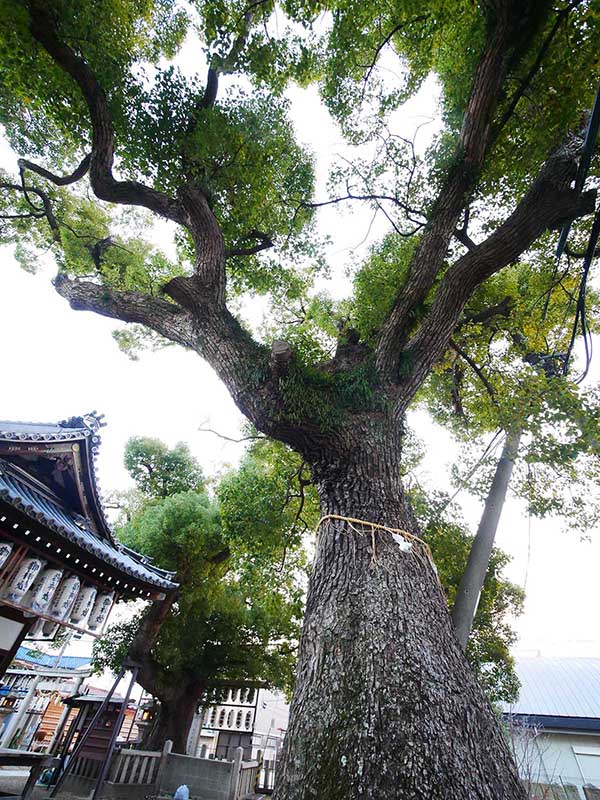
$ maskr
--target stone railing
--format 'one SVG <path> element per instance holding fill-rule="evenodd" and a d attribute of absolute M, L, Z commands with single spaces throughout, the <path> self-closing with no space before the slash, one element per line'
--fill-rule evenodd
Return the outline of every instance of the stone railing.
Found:
<path fill-rule="evenodd" d="M 122 750 L 115 755 L 109 775 L 108 781 L 115 784 L 151 784 L 155 783 L 162 755 L 161 751 L 132 750 Z"/>
<path fill-rule="evenodd" d="M 147 796 L 172 797 L 176 789 L 182 784 L 188 785 L 191 798 L 202 800 L 241 800 L 254 793 L 260 766 L 257 761 L 243 762 L 243 749 L 237 747 L 233 761 L 199 758 L 171 752 L 173 742 L 167 741 L 162 751 L 151 751 L 124 749 L 114 754 L 108 775 L 99 795 L 102 800 L 145 800 Z M 94 789 L 101 762 L 88 759 L 80 759 L 63 785 L 63 791 L 72 797 L 88 797 Z"/>

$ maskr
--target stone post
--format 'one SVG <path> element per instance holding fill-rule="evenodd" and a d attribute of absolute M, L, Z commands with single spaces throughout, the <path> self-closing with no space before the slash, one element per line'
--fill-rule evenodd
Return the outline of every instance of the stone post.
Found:
<path fill-rule="evenodd" d="M 232 768 L 229 800 L 236 800 L 237 792 L 243 757 L 243 747 L 236 747 Z"/>
<path fill-rule="evenodd" d="M 156 794 L 160 795 L 161 784 L 167 760 L 172 750 L 173 744 L 172 740 L 167 739 L 164 744 L 155 779 Z"/>

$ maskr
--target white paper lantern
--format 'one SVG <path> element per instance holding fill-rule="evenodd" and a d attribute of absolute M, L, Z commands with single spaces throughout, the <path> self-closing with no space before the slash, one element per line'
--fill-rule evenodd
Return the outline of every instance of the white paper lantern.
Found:
<path fill-rule="evenodd" d="M 4 542 L 0 542 L 0 568 L 4 566 L 11 554 L 13 550 L 14 545 L 10 543 Z"/>
<path fill-rule="evenodd" d="M 63 620 L 68 614 L 72 607 L 79 592 L 81 582 L 75 575 L 64 579 L 55 593 L 49 612 L 50 615 L 58 619 Z"/>
<path fill-rule="evenodd" d="M 36 558 L 25 558 L 8 584 L 5 596 L 8 601 L 19 603 L 29 589 L 45 564 L 43 560 Z"/>
<path fill-rule="evenodd" d="M 63 570 L 54 568 L 46 569 L 41 572 L 24 599 L 22 603 L 38 613 L 42 613 L 48 607 L 54 596 L 57 590 L 63 574 Z"/>
<path fill-rule="evenodd" d="M 96 600 L 89 618 L 89 629 L 94 631 L 101 627 L 107 618 L 112 606 L 113 598 L 114 593 L 104 593 L 99 595 Z"/>
<path fill-rule="evenodd" d="M 97 595 L 97 588 L 92 586 L 84 586 L 81 589 L 76 600 L 71 613 L 70 622 L 73 624 L 84 624 L 90 614 Z"/>

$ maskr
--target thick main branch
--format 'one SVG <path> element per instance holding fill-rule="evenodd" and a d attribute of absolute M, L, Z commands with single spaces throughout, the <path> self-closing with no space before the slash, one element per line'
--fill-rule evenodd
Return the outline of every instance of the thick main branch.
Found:
<path fill-rule="evenodd" d="M 30 31 L 35 40 L 41 44 L 55 62 L 75 81 L 82 93 L 89 111 L 92 128 L 92 151 L 90 159 L 90 182 L 95 193 L 100 199 L 111 202 L 145 207 L 167 218 L 181 223 L 181 213 L 179 203 L 165 194 L 135 181 L 118 181 L 112 173 L 115 150 L 115 138 L 113 124 L 108 105 L 106 94 L 87 62 L 58 37 L 55 22 L 47 4 L 42 0 L 30 0 L 28 7 L 30 15 Z"/>
<path fill-rule="evenodd" d="M 194 346 L 195 335 L 192 317 L 186 310 L 165 300 L 134 291 L 119 291 L 97 283 L 70 278 L 60 273 L 54 281 L 55 288 L 61 296 L 67 299 L 73 309 L 91 311 L 110 318 L 126 322 L 142 324 L 154 330 L 161 335 L 188 348 Z"/>
<path fill-rule="evenodd" d="M 398 363 L 414 311 L 423 301 L 443 266 L 450 240 L 455 233 L 461 214 L 478 179 L 492 139 L 492 122 L 502 90 L 506 71 L 506 66 L 513 42 L 515 28 L 523 12 L 522 5 L 511 0 L 499 0 L 493 4 L 493 21 L 490 20 L 487 43 L 474 75 L 470 96 L 465 112 L 452 166 L 434 204 L 434 208 L 411 263 L 409 279 L 397 297 L 391 313 L 381 331 L 377 349 L 377 363 L 380 374 L 387 380 L 396 381 Z"/>
<path fill-rule="evenodd" d="M 405 353 L 409 374 L 402 385 L 399 410 L 404 410 L 432 367 L 447 347 L 453 331 L 459 323 L 461 314 L 467 301 L 478 286 L 489 277 L 520 257 L 546 230 L 556 228 L 564 222 L 593 212 L 596 195 L 595 190 L 581 193 L 570 187 L 576 172 L 581 143 L 575 136 L 571 138 L 548 159 L 534 183 L 509 217 L 488 239 L 456 261 L 448 270 L 440 284 L 430 311 L 409 343 Z"/>

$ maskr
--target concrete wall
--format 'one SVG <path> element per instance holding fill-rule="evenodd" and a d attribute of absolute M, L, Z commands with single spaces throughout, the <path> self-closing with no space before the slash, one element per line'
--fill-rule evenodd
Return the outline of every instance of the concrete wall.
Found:
<path fill-rule="evenodd" d="M 234 766 L 232 762 L 196 758 L 170 753 L 167 758 L 160 779 L 159 794 L 172 796 L 179 785 L 187 784 L 190 791 L 190 796 L 204 800 L 229 800 L 231 790 L 232 772 Z"/>

